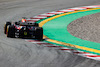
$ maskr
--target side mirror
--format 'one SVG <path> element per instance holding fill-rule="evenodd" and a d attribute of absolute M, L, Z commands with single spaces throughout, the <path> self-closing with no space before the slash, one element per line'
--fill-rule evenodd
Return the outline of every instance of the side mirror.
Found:
<path fill-rule="evenodd" d="M 15 25 L 19 25 L 19 22 L 15 22 Z"/>

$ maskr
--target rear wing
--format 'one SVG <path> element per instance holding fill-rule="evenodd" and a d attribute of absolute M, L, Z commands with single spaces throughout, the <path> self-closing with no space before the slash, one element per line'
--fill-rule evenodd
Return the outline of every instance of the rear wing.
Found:
<path fill-rule="evenodd" d="M 22 26 L 34 26 L 35 24 L 36 23 L 28 22 L 23 22 L 25 23 L 21 22 L 20 23 L 19 25 Z"/>

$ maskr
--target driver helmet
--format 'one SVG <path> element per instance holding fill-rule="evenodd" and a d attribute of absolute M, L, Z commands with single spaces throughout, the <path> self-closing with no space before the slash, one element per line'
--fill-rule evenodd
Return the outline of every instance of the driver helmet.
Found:
<path fill-rule="evenodd" d="M 27 21 L 25 17 L 23 17 L 21 21 L 24 22 L 26 22 Z"/>

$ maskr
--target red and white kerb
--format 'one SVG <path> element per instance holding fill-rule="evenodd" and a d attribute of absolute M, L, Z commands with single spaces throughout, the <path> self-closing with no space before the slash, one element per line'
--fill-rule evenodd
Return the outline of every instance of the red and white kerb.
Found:
<path fill-rule="evenodd" d="M 26 40 L 26 41 L 37 44 L 41 45 L 45 45 L 47 47 L 51 47 L 58 48 L 60 50 L 64 50 L 62 51 L 73 53 L 84 57 L 96 60 L 100 61 L 100 55 L 93 54 L 81 51 L 72 49 L 65 47 L 63 47 L 56 45 L 45 42 L 33 40 Z M 32 17 L 26 20 L 31 21 L 32 21 L 36 22 L 42 19 L 44 19 L 55 15 L 64 13 L 68 12 L 72 12 L 75 11 L 88 9 L 95 8 L 99 8 L 100 6 L 100 5 L 96 5 L 92 6 L 88 6 L 78 7 L 66 9 L 61 10 L 57 11 L 50 12 L 43 14 L 41 14 L 37 16 Z"/>

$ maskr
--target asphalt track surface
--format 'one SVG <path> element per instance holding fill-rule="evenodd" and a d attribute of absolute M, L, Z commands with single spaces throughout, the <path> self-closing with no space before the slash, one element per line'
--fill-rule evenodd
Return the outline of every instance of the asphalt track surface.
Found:
<path fill-rule="evenodd" d="M 24 39 L 8 38 L 4 35 L 3 31 L 3 27 L 5 22 L 10 20 L 13 21 L 19 20 L 22 16 L 31 17 L 39 14 L 48 12 L 62 9 L 74 7 L 89 5 L 99 4 L 100 2 L 99 0 L 81 0 L 0 0 L 0 67 L 99 67 L 100 65 L 98 61 L 93 60 L 82 57 L 62 51 L 51 48 L 49 48 L 35 44 L 31 44 L 31 43 L 25 41 Z"/>

